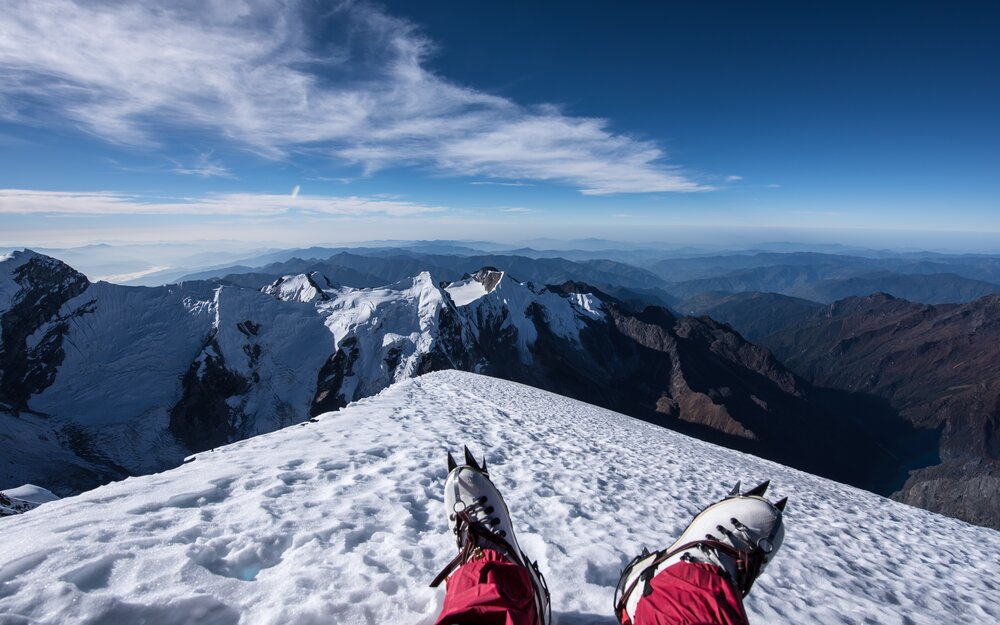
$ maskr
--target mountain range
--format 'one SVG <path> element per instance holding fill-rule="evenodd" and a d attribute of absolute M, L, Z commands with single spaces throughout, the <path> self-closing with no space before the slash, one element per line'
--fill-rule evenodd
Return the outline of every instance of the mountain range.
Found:
<path fill-rule="evenodd" d="M 383 287 L 357 288 L 339 285 L 318 271 L 282 275 L 258 288 L 263 272 L 244 285 L 217 278 L 152 288 L 93 283 L 60 261 L 30 252 L 15 252 L 0 263 L 0 365 L 0 404 L 10 435 L 2 442 L 8 463 L 2 478 L 11 483 L 35 482 L 63 495 L 112 480 L 177 465 L 189 454 L 292 424 L 372 395 L 400 380 L 440 369 L 462 369 L 531 384 L 887 495 L 924 489 L 924 479 L 910 471 L 938 465 L 939 423 L 902 416 L 883 394 L 812 381 L 811 370 L 801 377 L 729 326 L 707 317 L 680 317 L 666 308 L 624 299 L 574 279 L 548 286 L 522 281 L 494 266 L 440 282 L 426 270 Z M 970 491 L 935 509 L 993 524 L 981 513 L 979 500 L 992 495 Z M 544 261 L 535 271 L 557 271 Z"/>
<path fill-rule="evenodd" d="M 897 498 L 937 511 L 961 509 L 962 517 L 974 522 L 998 527 L 1000 519 L 1000 421 L 1000 295 L 990 295 L 962 305 L 927 305 L 903 300 L 884 294 L 846 299 L 819 310 L 810 320 L 762 339 L 788 366 L 817 384 L 885 398 L 905 418 L 918 427 L 941 430 L 940 462 L 913 473 Z"/>
<path fill-rule="evenodd" d="M 882 492 L 902 483 L 908 457 L 931 444 L 884 413 L 873 409 L 843 419 L 830 405 L 846 404 L 849 398 L 820 392 L 734 332 L 708 319 L 679 318 L 663 307 L 638 310 L 588 285 L 569 281 L 557 287 L 536 287 L 491 267 L 439 286 L 426 271 L 388 287 L 361 289 L 335 286 L 319 273 L 284 276 L 259 290 L 198 280 L 156 289 L 93 283 L 55 259 L 23 251 L 4 260 L 8 309 L 3 314 L 3 403 L 25 433 L 10 442 L 38 439 L 41 444 L 11 448 L 8 480 L 52 485 L 54 490 L 79 489 L 126 474 L 146 472 L 175 464 L 187 454 L 281 427 L 376 393 L 396 381 L 437 369 L 456 368 L 522 381 L 769 456 Z M 828 440 L 837 440 L 866 463 L 830 451 Z"/>

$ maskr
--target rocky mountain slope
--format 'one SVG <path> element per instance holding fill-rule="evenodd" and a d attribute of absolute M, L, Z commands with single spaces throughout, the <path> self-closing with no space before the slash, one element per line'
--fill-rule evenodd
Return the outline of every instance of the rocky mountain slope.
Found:
<path fill-rule="evenodd" d="M 765 337 L 791 328 L 798 327 L 809 320 L 823 308 L 822 304 L 813 301 L 775 293 L 755 292 L 738 293 L 716 292 L 703 293 L 676 305 L 675 309 L 684 314 L 695 316 L 707 316 L 730 325 L 749 341 L 758 342 Z"/>
<path fill-rule="evenodd" d="M 636 309 L 596 289 L 573 281 L 549 288 L 519 281 L 491 267 L 442 286 L 427 271 L 388 286 L 366 289 L 336 286 L 317 273 L 284 276 L 260 290 L 200 281 L 155 288 L 93 284 L 55 259 L 20 251 L 0 262 L 3 330 L 1 388 L 9 437 L 0 441 L 7 463 L 0 476 L 12 485 L 29 482 L 52 488 L 58 494 L 77 491 L 130 474 L 150 472 L 179 464 L 185 455 L 296 423 L 371 395 L 394 383 L 430 371 L 452 368 L 485 373 L 558 392 L 883 493 L 899 488 L 909 469 L 927 465 L 937 443 L 881 407 L 844 393 L 816 389 L 788 370 L 769 353 L 713 320 L 675 316 L 663 308 Z"/>
<path fill-rule="evenodd" d="M 807 323 L 762 340 L 795 371 L 819 385 L 879 396 L 890 402 L 906 418 L 919 427 L 941 430 L 940 463 L 914 473 L 897 497 L 906 502 L 955 515 L 977 523 L 1000 528 L 1000 332 L 1000 295 L 991 295 L 963 305 L 923 305 L 881 294 L 850 298 L 828 306 Z"/>
<path fill-rule="evenodd" d="M 206 625 L 269 625 L 275 623 L 433 623 L 445 591 L 428 583 L 456 553 L 443 502 L 446 451 L 460 452 L 463 444 L 484 456 L 508 504 L 520 544 L 547 577 L 555 622 L 561 625 L 613 625 L 612 598 L 621 568 L 644 547 L 661 548 L 671 542 L 702 507 L 726 494 L 737 478 L 751 484 L 771 478 L 773 497 L 787 497 L 785 542 L 745 602 L 752 624 L 988 625 L 1000 620 L 996 596 L 1000 534 L 701 441 L 581 402 L 494 378 L 448 370 L 397 383 L 377 395 L 311 422 L 199 454 L 190 462 L 168 472 L 120 481 L 4 521 L 0 539 L 0 621 L 14 624 L 127 623 Z"/>

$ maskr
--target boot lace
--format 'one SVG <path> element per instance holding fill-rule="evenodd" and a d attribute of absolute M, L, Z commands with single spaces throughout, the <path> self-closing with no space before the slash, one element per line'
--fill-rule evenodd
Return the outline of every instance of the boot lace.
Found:
<path fill-rule="evenodd" d="M 469 504 L 459 501 L 454 504 L 454 511 L 450 516 L 452 521 L 459 520 L 460 515 L 467 517 L 467 523 L 476 523 L 486 530 L 495 534 L 501 538 L 506 538 L 506 531 L 498 528 L 501 521 L 499 517 L 492 516 L 495 511 L 495 506 L 489 505 L 487 496 L 483 495 Z M 462 523 L 457 523 L 454 531 L 461 540 Z M 460 539 L 459 546 L 463 544 Z"/>

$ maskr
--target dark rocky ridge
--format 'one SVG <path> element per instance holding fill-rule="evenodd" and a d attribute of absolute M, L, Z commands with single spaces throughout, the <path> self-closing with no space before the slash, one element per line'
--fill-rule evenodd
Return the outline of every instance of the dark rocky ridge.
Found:
<path fill-rule="evenodd" d="M 28 252 L 15 252 L 14 258 L 26 257 L 27 261 L 19 265 L 11 277 L 20 287 L 9 307 L 0 317 L 0 401 L 16 412 L 28 409 L 28 399 L 52 384 L 58 367 L 64 358 L 63 341 L 68 320 L 58 314 L 65 303 L 85 291 L 90 284 L 86 277 L 58 260 Z M 47 326 L 45 334 L 34 346 L 28 346 L 28 338 Z"/>
<path fill-rule="evenodd" d="M 539 339 L 532 350 L 536 363 L 526 368 L 508 350 L 498 353 L 510 340 L 490 338 L 495 344 L 482 346 L 489 362 L 486 373 L 525 383 L 619 411 L 715 442 L 884 494 L 900 488 L 910 467 L 921 466 L 934 454 L 936 434 L 920 431 L 905 423 L 884 402 L 814 387 L 784 367 L 768 350 L 749 343 L 729 327 L 707 318 L 677 317 L 665 308 L 651 307 L 637 312 L 601 293 L 608 314 L 607 323 L 591 322 L 581 335 L 582 349 L 553 334 L 536 318 Z M 595 291 L 575 282 L 551 288 L 565 292 Z"/>
<path fill-rule="evenodd" d="M 940 463 L 914 472 L 894 498 L 983 525 L 1000 528 L 1000 295 L 991 295 L 963 305 L 923 305 L 881 294 L 845 299 L 827 307 L 809 323 L 763 339 L 789 367 L 819 385 L 878 396 L 887 401 L 915 426 L 940 432 Z"/>
<path fill-rule="evenodd" d="M 246 393 L 253 381 L 227 368 L 214 337 L 209 337 L 201 356 L 193 362 L 183 381 L 183 395 L 171 409 L 169 430 L 194 452 L 211 448 L 242 438 L 237 417 L 226 401 L 230 398 Z"/>
<path fill-rule="evenodd" d="M 712 292 L 701 294 L 678 304 L 675 309 L 683 314 L 695 316 L 706 316 L 732 326 L 743 336 L 751 341 L 758 342 L 765 337 L 790 328 L 797 327 L 814 316 L 824 306 L 820 303 L 776 293 L 760 292 L 727 293 L 723 292 Z"/>

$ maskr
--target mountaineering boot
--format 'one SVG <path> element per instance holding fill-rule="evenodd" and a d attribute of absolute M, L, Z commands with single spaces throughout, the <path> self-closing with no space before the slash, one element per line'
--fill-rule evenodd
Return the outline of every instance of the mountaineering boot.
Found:
<path fill-rule="evenodd" d="M 484 558 L 484 552 L 491 550 L 499 554 L 505 560 L 526 570 L 532 586 L 536 613 L 541 625 L 549 625 L 551 619 L 548 589 L 536 563 L 531 561 L 519 547 L 507 506 L 501 494 L 489 477 L 485 461 L 480 465 L 466 447 L 464 464 L 459 465 L 449 453 L 448 460 L 449 473 L 445 482 L 445 501 L 450 530 L 454 534 L 459 553 L 442 571 L 431 585 L 435 587 L 466 563 Z"/>
<path fill-rule="evenodd" d="M 677 540 L 665 550 L 653 552 L 643 551 L 623 571 L 615 593 L 615 613 L 622 624 L 635 623 L 636 611 L 641 599 L 652 592 L 652 580 L 660 573 L 681 562 L 706 565 L 717 574 L 725 578 L 741 598 L 747 595 L 756 579 L 780 547 L 784 537 L 783 514 L 787 498 L 773 504 L 763 497 L 769 482 L 765 482 L 743 494 L 739 493 L 739 482 L 728 496 L 702 510 L 692 521 Z M 740 613 L 742 609 L 741 600 L 735 597 Z"/>

